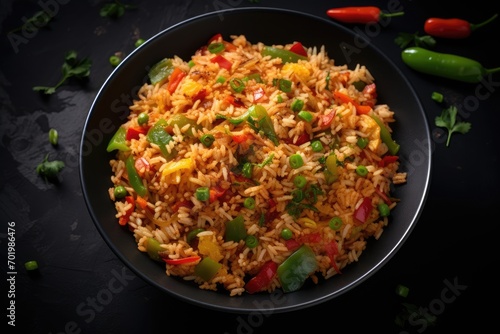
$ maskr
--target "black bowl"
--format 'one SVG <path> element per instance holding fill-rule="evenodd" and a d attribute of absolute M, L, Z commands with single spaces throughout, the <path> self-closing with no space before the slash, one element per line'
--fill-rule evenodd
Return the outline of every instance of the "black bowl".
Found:
<path fill-rule="evenodd" d="M 289 10 L 266 8 L 244 8 L 215 12 L 199 16 L 175 25 L 157 34 L 129 55 L 112 73 L 98 93 L 92 105 L 84 127 L 80 150 L 80 173 L 83 192 L 90 214 L 104 240 L 115 253 L 132 271 L 157 288 L 184 301 L 213 309 L 231 312 L 284 312 L 311 306 L 334 298 L 361 284 L 390 260 L 409 236 L 419 217 L 426 199 L 430 182 L 431 162 L 431 140 L 427 121 L 416 93 L 399 69 L 379 50 L 361 37 L 344 27 L 329 20 Z M 150 66 L 165 57 L 178 56 L 186 60 L 202 45 L 218 32 L 224 36 L 244 34 L 251 43 L 284 44 L 300 41 L 307 46 L 325 46 L 329 56 L 339 65 L 346 64 L 353 69 L 358 63 L 366 65 L 376 80 L 379 103 L 388 103 L 395 113 L 394 137 L 401 146 L 400 152 L 401 170 L 408 172 L 407 184 L 397 187 L 394 194 L 402 200 L 391 215 L 393 223 L 388 226 L 379 240 L 369 242 L 367 249 L 358 261 L 345 268 L 342 274 L 319 283 L 305 286 L 299 291 L 287 294 L 278 291 L 272 294 L 260 294 L 231 297 L 226 293 L 201 290 L 198 286 L 177 278 L 165 276 L 165 268 L 138 251 L 131 233 L 116 222 L 114 205 L 108 196 L 108 189 L 111 185 L 109 161 L 115 154 L 106 152 L 107 143 L 116 130 L 125 120 L 128 114 L 128 107 L 140 87 L 147 79 L 147 72 Z"/>

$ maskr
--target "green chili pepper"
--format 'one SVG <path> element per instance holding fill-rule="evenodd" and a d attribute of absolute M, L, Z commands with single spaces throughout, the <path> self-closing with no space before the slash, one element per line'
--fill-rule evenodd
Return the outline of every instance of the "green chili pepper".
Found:
<path fill-rule="evenodd" d="M 195 275 L 201 278 L 206 281 L 208 281 L 214 277 L 217 273 L 220 268 L 223 265 L 215 261 L 209 257 L 205 257 L 204 259 L 199 262 L 196 266 L 194 270 Z"/>
<path fill-rule="evenodd" d="M 107 152 L 110 152 L 117 149 L 121 151 L 128 151 L 131 149 L 127 146 L 126 141 L 126 130 L 124 127 L 120 127 L 117 131 L 113 136 L 108 144 L 107 148 Z"/>
<path fill-rule="evenodd" d="M 410 47 L 402 51 L 402 61 L 411 68 L 415 70 L 423 73 L 446 78 L 469 83 L 479 83 L 485 75 L 497 72 L 500 72 L 500 67 L 489 69 L 484 68 L 480 63 L 472 59 L 456 55 L 450 54 L 440 53 L 419 47 Z"/>
<path fill-rule="evenodd" d="M 227 241 L 231 241 L 238 242 L 241 240 L 245 239 L 247 237 L 247 233 L 244 222 L 244 219 L 242 215 L 238 215 L 237 217 L 230 221 L 226 223 L 225 234 L 225 240 Z"/>
<path fill-rule="evenodd" d="M 387 146 L 391 155 L 395 155 L 399 152 L 400 145 L 395 142 L 392 138 L 391 134 L 384 124 L 377 116 L 373 115 L 370 116 L 376 121 L 380 128 L 380 135 L 381 139 Z"/>
<path fill-rule="evenodd" d="M 315 254 L 311 248 L 306 245 L 302 245 L 287 258 L 284 262 L 280 264 L 277 270 L 277 274 L 284 292 L 292 292 L 301 288 L 307 279 L 318 267 L 318 263 L 316 259 Z"/>
<path fill-rule="evenodd" d="M 127 171 L 130 184 L 139 196 L 144 197 L 147 193 L 147 189 L 144 185 L 141 178 L 137 172 L 135 165 L 134 157 L 130 154 L 126 161 L 126 169 Z"/>
<path fill-rule="evenodd" d="M 171 140 L 173 140 L 172 136 L 165 131 L 165 126 L 167 126 L 167 121 L 164 119 L 160 119 L 149 129 L 146 137 L 148 141 L 157 145 L 158 145 L 163 155 L 168 159 L 172 158 L 176 154 L 172 151 L 169 153 L 166 146 Z"/>
<path fill-rule="evenodd" d="M 279 48 L 268 46 L 264 46 L 261 52 L 262 56 L 271 56 L 271 58 L 281 58 L 283 63 L 291 62 L 294 63 L 298 62 L 300 60 L 307 60 L 307 57 L 303 56 L 300 55 L 291 51 Z"/>
<path fill-rule="evenodd" d="M 152 66 L 148 73 L 149 78 L 151 82 L 153 85 L 158 83 L 167 79 L 173 71 L 174 68 L 172 63 L 172 59 L 165 58 L 160 61 Z"/>

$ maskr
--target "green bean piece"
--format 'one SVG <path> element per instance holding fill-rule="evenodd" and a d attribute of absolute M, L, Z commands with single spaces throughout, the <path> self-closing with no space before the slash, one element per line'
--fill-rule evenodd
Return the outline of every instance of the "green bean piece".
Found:
<path fill-rule="evenodd" d="M 200 187 L 195 190 L 195 196 L 197 200 L 201 201 L 205 201 L 209 200 L 210 196 L 210 191 L 208 187 Z"/>
<path fill-rule="evenodd" d="M 286 228 L 285 228 L 281 230 L 280 236 L 285 240 L 289 240 L 293 237 L 293 233 L 290 229 Z"/>

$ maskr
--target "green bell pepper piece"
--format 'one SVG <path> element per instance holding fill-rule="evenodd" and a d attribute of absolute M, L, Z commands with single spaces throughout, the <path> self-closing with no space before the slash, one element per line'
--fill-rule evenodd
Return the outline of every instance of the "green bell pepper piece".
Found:
<path fill-rule="evenodd" d="M 247 234 L 246 227 L 245 229 L 244 219 L 242 215 L 238 215 L 237 217 L 230 221 L 226 223 L 225 234 L 225 240 L 227 241 L 231 241 L 238 242 L 246 238 Z"/>
<path fill-rule="evenodd" d="M 173 140 L 172 136 L 165 131 L 165 127 L 169 125 L 165 119 L 160 119 L 149 129 L 146 137 L 148 141 L 155 144 L 159 146 L 163 156 L 168 159 L 174 158 L 175 154 L 174 150 L 168 153 L 166 146 L 169 142 Z"/>
<path fill-rule="evenodd" d="M 206 257 L 200 261 L 195 267 L 194 272 L 195 275 L 201 278 L 205 281 L 208 281 L 214 277 L 222 266 L 223 265 L 215 261 L 209 257 Z"/>
<path fill-rule="evenodd" d="M 315 254 L 311 248 L 306 245 L 302 245 L 287 258 L 284 262 L 280 264 L 277 270 L 277 274 L 284 292 L 292 292 L 301 288 L 310 274 L 317 270 L 318 266 L 318 263 L 316 259 Z"/>
<path fill-rule="evenodd" d="M 126 159 L 126 169 L 128 174 L 129 182 L 130 184 L 139 196 L 144 197 L 145 197 L 147 193 L 147 189 L 144 185 L 142 181 L 142 179 L 139 175 L 135 167 L 135 163 L 134 159 L 132 155 L 128 155 L 130 156 Z"/>
<path fill-rule="evenodd" d="M 130 147 L 127 146 L 126 139 L 126 130 L 124 127 L 120 127 L 113 136 L 108 144 L 107 148 L 107 152 L 110 152 L 117 149 L 121 151 L 129 151 Z"/>
<path fill-rule="evenodd" d="M 241 123 L 246 120 L 252 129 L 256 132 L 265 136 L 271 140 L 275 145 L 279 145 L 279 141 L 274 129 L 273 123 L 266 110 L 262 105 L 253 105 L 249 107 L 245 113 L 237 117 L 229 119 L 227 120 L 232 124 L 237 125 Z"/>
<path fill-rule="evenodd" d="M 172 59 L 166 58 L 165 58 L 160 61 L 151 67 L 151 68 L 148 73 L 149 78 L 151 82 L 153 85 L 167 79 L 173 71 L 174 68 L 172 63 Z"/>
<path fill-rule="evenodd" d="M 381 139 L 387 146 L 390 154 L 393 155 L 397 155 L 398 152 L 400 148 L 400 145 L 395 142 L 392 138 L 391 134 L 382 121 L 375 115 L 371 115 L 371 116 L 379 126 L 380 128 L 380 135 Z"/>
<path fill-rule="evenodd" d="M 184 134 L 188 137 L 193 138 L 196 134 L 196 129 L 200 129 L 200 125 L 197 124 L 195 120 L 190 119 L 183 114 L 174 114 L 168 119 L 167 124 L 168 126 L 172 126 L 176 125 L 180 128 L 184 127 L 185 125 L 190 124 L 190 129 Z"/>

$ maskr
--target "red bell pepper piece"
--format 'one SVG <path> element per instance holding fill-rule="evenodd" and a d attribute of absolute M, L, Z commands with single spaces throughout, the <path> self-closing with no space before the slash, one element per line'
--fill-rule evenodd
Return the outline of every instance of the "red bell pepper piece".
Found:
<path fill-rule="evenodd" d="M 209 188 L 209 202 L 212 203 L 224 195 L 227 189 L 225 189 L 217 185 L 214 186 Z"/>
<path fill-rule="evenodd" d="M 307 57 L 307 52 L 303 45 L 299 42 L 296 42 L 291 46 L 290 51 L 291 51 L 299 55 Z"/>
<path fill-rule="evenodd" d="M 329 113 L 330 114 L 324 115 L 319 115 L 318 118 L 318 126 L 321 128 L 325 128 L 330 126 L 335 116 L 336 112 L 334 110 Z"/>
<path fill-rule="evenodd" d="M 225 68 L 226 70 L 230 71 L 232 67 L 232 62 L 231 62 L 222 56 L 221 55 L 217 55 L 209 60 L 213 63 L 217 63 L 221 68 Z"/>
<path fill-rule="evenodd" d="M 189 256 L 189 257 L 174 259 L 163 258 L 163 261 L 168 264 L 173 265 L 177 265 L 191 263 L 195 262 L 201 259 L 201 257 L 199 256 Z"/>
<path fill-rule="evenodd" d="M 130 140 L 134 139 L 138 140 L 140 136 L 140 134 L 146 135 L 148 131 L 148 128 L 146 127 L 129 127 L 126 132 L 126 140 Z"/>
<path fill-rule="evenodd" d="M 368 105 L 362 105 L 357 102 L 353 99 L 347 95 L 338 91 L 334 91 L 334 97 L 338 99 L 343 103 L 351 103 L 355 108 L 357 113 L 360 114 L 368 114 L 372 109 L 373 108 Z"/>
<path fill-rule="evenodd" d="M 179 84 L 186 75 L 187 74 L 180 69 L 181 68 L 175 68 L 169 77 L 167 86 L 167 90 L 172 94 L 174 93 L 177 88 Z"/>
<path fill-rule="evenodd" d="M 194 206 L 192 202 L 188 200 L 177 201 L 172 207 L 172 210 L 174 213 L 178 211 L 181 207 L 186 207 L 190 208 Z"/>
<path fill-rule="evenodd" d="M 358 206 L 360 207 L 356 208 L 354 212 L 355 224 L 358 225 L 364 224 L 369 216 L 373 208 L 372 201 L 371 203 L 371 198 L 367 197 L 364 197 L 362 203 Z"/>
<path fill-rule="evenodd" d="M 264 290 L 269 286 L 276 275 L 278 266 L 276 263 L 270 260 L 263 265 L 257 275 L 250 279 L 245 285 L 246 291 L 250 294 L 256 293 Z"/>
<path fill-rule="evenodd" d="M 133 196 L 127 196 L 126 195 L 125 200 L 132 205 L 131 206 L 129 209 L 128 208 L 124 215 L 122 215 L 119 219 L 119 224 L 123 226 L 127 224 L 130 216 L 134 211 L 135 209 L 135 200 Z"/>
<path fill-rule="evenodd" d="M 224 98 L 224 102 L 231 104 L 234 106 L 239 107 L 243 107 L 244 105 L 240 98 L 235 97 L 231 95 L 229 95 Z"/>
<path fill-rule="evenodd" d="M 250 134 L 246 133 L 245 134 L 237 135 L 232 135 L 231 137 L 232 141 L 236 142 L 237 143 L 242 143 L 254 137 Z"/>
<path fill-rule="evenodd" d="M 384 167 L 391 163 L 396 162 L 399 158 L 398 156 L 392 155 L 385 155 L 378 163 L 379 167 Z"/>

